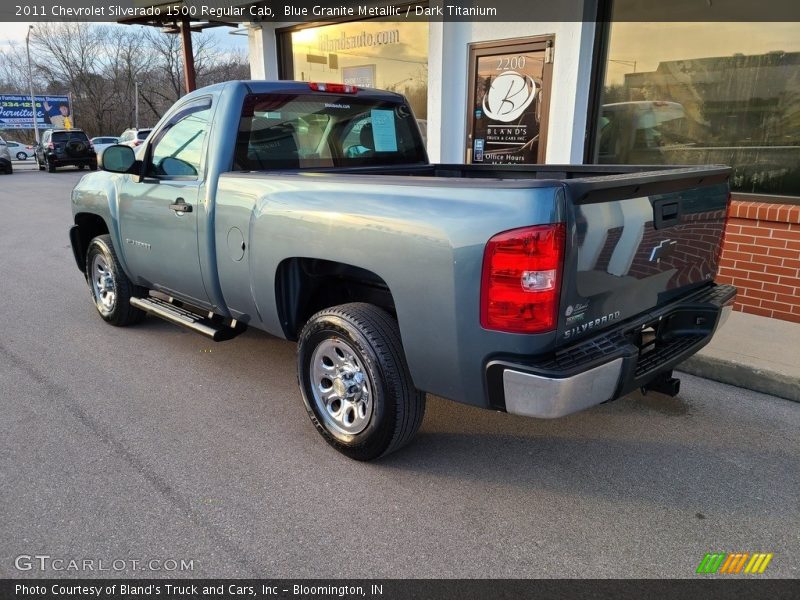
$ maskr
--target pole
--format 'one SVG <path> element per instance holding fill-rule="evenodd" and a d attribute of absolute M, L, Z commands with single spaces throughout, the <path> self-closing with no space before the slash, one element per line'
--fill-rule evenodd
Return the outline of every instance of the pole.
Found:
<path fill-rule="evenodd" d="M 34 26 L 30 24 L 26 38 L 26 44 L 27 58 L 30 92 L 31 105 L 33 125 L 36 143 L 38 145 L 40 141 L 37 118 L 36 104 L 35 102 L 34 87 L 32 75 L 32 70 L 30 52 L 30 33 Z"/>
<path fill-rule="evenodd" d="M 68 98 L 69 110 L 70 124 L 71 122 L 70 128 L 76 128 L 75 122 L 75 118 L 73 106 L 73 96 L 72 91 L 68 91 Z"/>
<path fill-rule="evenodd" d="M 135 80 L 135 129 L 138 130 L 139 128 L 139 82 Z"/>
<path fill-rule="evenodd" d="M 183 54 L 184 74 L 184 85 L 187 93 L 193 92 L 196 88 L 196 79 L 191 35 L 190 22 L 188 18 L 182 18 L 180 26 L 181 42 Z"/>

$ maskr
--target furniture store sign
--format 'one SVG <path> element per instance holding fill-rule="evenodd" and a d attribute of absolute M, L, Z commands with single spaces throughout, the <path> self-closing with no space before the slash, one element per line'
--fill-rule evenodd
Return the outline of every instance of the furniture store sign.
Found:
<path fill-rule="evenodd" d="M 69 128 L 73 127 L 71 106 L 69 97 L 60 95 L 54 96 L 44 95 L 46 96 L 35 96 L 37 125 L 42 128 L 54 127 L 59 128 Z M 31 97 L 23 95 L 5 95 L 0 95 L 0 129 L 33 129 L 33 112 L 31 106 Z"/>

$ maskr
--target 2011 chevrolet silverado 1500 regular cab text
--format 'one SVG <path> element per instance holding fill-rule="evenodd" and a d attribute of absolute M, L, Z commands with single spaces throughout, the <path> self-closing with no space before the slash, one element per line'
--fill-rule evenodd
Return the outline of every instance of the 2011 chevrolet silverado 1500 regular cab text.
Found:
<path fill-rule="evenodd" d="M 323 83 L 234 81 L 189 93 L 167 112 L 135 154 L 129 146 L 111 146 L 102 154 L 103 171 L 86 175 L 72 192 L 74 225 L 69 233 L 77 264 L 86 277 L 99 315 L 114 326 L 132 325 L 150 313 L 218 340 L 229 339 L 251 326 L 298 343 L 299 385 L 311 421 L 330 444 L 350 458 L 369 460 L 396 450 L 411 439 L 422 422 L 426 392 L 481 407 L 541 418 L 561 417 L 641 388 L 677 394 L 672 368 L 707 343 L 734 302 L 735 288 L 714 284 L 729 199 L 728 167 L 491 166 L 429 163 L 415 118 L 402 95 Z"/>

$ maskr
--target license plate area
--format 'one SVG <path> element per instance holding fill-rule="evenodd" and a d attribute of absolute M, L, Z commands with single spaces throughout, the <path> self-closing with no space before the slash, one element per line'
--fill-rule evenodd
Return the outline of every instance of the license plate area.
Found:
<path fill-rule="evenodd" d="M 633 333 L 633 342 L 639 350 L 635 377 L 640 377 L 654 371 L 698 343 L 711 334 L 716 321 L 717 310 L 710 308 L 687 308 L 677 310 L 639 327 Z"/>

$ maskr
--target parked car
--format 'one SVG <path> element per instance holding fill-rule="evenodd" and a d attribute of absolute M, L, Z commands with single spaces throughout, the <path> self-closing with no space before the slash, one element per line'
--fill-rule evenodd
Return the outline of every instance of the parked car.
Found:
<path fill-rule="evenodd" d="M 119 144 L 127 145 L 135 148 L 143 143 L 152 130 L 152 128 L 139 129 L 131 128 L 124 131 L 120 136 L 118 140 Z"/>
<path fill-rule="evenodd" d="M 390 453 L 410 441 L 422 422 L 427 392 L 484 408 L 540 418 L 561 417 L 642 388 L 677 395 L 680 386 L 671 369 L 708 343 L 733 306 L 735 287 L 714 284 L 729 198 L 729 168 L 717 166 L 682 168 L 587 165 L 430 165 L 412 110 L 402 95 L 339 84 L 233 81 L 189 93 L 165 114 L 139 152 L 121 144 L 107 148 L 102 157 L 103 172 L 84 176 L 72 193 L 73 226 L 69 234 L 76 264 L 87 280 L 99 317 L 115 326 L 134 325 L 149 313 L 218 341 L 233 338 L 249 326 L 298 343 L 298 382 L 310 421 L 329 444 L 352 459 L 369 460 Z"/>
<path fill-rule="evenodd" d="M 22 161 L 35 156 L 35 147 L 32 145 L 24 144 L 20 142 L 11 140 L 7 140 L 6 142 L 10 155 L 17 160 Z"/>
<path fill-rule="evenodd" d="M 96 154 L 100 155 L 104 149 L 119 142 L 119 138 L 115 136 L 101 136 L 99 137 L 95 137 L 90 140 L 95 150 Z"/>
<path fill-rule="evenodd" d="M 40 170 L 47 170 L 52 173 L 59 167 L 68 166 L 76 166 L 80 169 L 88 166 L 92 170 L 97 170 L 97 155 L 86 133 L 78 129 L 48 129 L 43 134 L 41 143 L 36 150 L 36 160 Z"/>
<path fill-rule="evenodd" d="M 0 139 L 0 171 L 1 171 L 7 174 L 13 174 L 13 168 L 11 160 L 11 157 L 7 143 L 1 136 Z"/>

